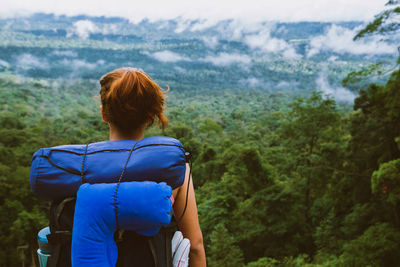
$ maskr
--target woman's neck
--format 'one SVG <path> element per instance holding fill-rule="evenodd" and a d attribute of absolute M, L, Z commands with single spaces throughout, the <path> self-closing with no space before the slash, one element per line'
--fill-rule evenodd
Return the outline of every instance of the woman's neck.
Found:
<path fill-rule="evenodd" d="M 140 140 L 144 138 L 144 133 L 145 127 L 138 128 L 137 130 L 132 131 L 128 133 L 122 132 L 110 125 L 109 138 L 109 140 Z"/>

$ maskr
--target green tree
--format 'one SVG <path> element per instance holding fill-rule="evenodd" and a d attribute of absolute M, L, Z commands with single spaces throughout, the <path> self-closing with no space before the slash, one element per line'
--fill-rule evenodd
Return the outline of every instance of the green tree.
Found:
<path fill-rule="evenodd" d="M 210 245 L 208 251 L 210 255 L 208 258 L 208 265 L 211 267 L 215 267 L 219 266 L 224 267 L 239 267 L 243 266 L 243 256 L 241 250 L 235 245 L 234 240 L 227 230 L 223 224 L 217 224 L 215 228 L 211 235 L 210 240 L 211 238 Z"/>
<path fill-rule="evenodd" d="M 382 197 L 391 207 L 393 211 L 393 217 L 396 225 L 400 227 L 400 190 L 400 158 L 386 163 L 381 164 L 379 169 L 373 173 L 372 178 L 371 184 L 373 193 Z"/>
<path fill-rule="evenodd" d="M 396 31 L 400 29 L 400 23 L 398 19 L 400 12 L 400 0 L 390 0 L 386 3 L 387 9 L 379 14 L 375 17 L 374 21 L 371 22 L 354 37 L 354 41 L 364 37 L 376 34 L 392 34 L 396 32 Z"/>
<path fill-rule="evenodd" d="M 286 155 L 290 155 L 287 159 L 286 166 L 283 166 L 284 170 L 294 179 L 293 183 L 303 195 L 304 211 L 304 216 L 308 225 L 311 226 L 312 222 L 310 211 L 313 204 L 314 200 L 323 196 L 326 187 L 332 179 L 335 169 L 340 167 L 341 158 L 343 153 L 343 143 L 342 134 L 343 130 L 341 126 L 340 115 L 336 108 L 336 104 L 334 100 L 330 99 L 323 99 L 321 94 L 314 92 L 312 96 L 305 100 L 299 99 L 292 104 L 292 108 L 287 117 L 287 121 L 283 123 L 280 132 L 280 138 L 285 148 Z"/>
<path fill-rule="evenodd" d="M 400 255 L 400 231 L 387 223 L 378 223 L 368 228 L 360 237 L 359 237 L 344 245 L 344 249 L 343 253 L 340 257 L 346 266 L 394 266 L 398 265 L 398 255 Z"/>

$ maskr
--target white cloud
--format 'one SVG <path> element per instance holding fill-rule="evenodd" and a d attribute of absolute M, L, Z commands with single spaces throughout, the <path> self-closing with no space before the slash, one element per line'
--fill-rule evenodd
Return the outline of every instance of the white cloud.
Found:
<path fill-rule="evenodd" d="M 179 72 L 181 73 L 185 73 L 187 71 L 183 68 L 178 66 L 174 66 L 174 69 Z"/>
<path fill-rule="evenodd" d="M 52 52 L 53 55 L 65 57 L 77 57 L 78 55 L 75 51 L 67 50 L 56 50 Z"/>
<path fill-rule="evenodd" d="M 32 55 L 28 53 L 24 53 L 17 57 L 16 62 L 17 68 L 21 70 L 22 69 L 23 70 L 31 68 L 42 69 L 48 69 L 49 67 L 47 60 L 43 59 L 39 59 L 39 58 Z"/>
<path fill-rule="evenodd" d="M 0 66 L 2 66 L 6 68 L 8 68 L 10 65 L 8 62 L 1 59 L 0 60 Z"/>
<path fill-rule="evenodd" d="M 338 59 L 338 56 L 331 56 L 327 59 L 329 60 L 327 61 L 334 62 Z"/>
<path fill-rule="evenodd" d="M 82 14 L 114 16 L 121 16 L 136 22 L 148 17 L 152 20 L 177 18 L 176 17 L 180 16 L 193 19 L 203 18 L 214 19 L 220 19 L 243 18 L 247 20 L 266 20 L 293 21 L 329 21 L 358 20 L 369 21 L 373 19 L 373 16 L 382 10 L 387 0 L 375 0 L 371 1 L 361 0 L 288 0 L 284 1 L 278 0 L 251 0 L 243 1 L 221 0 L 217 1 L 213 0 L 190 1 L 184 0 L 171 0 L 167 1 L 157 0 L 151 0 L 143 1 L 139 3 L 131 0 L 114 0 L 111 4 L 109 0 L 88 0 L 84 1 L 80 0 L 59 1 L 49 0 L 15 0 L 11 1 L 3 1 L 0 13 L 4 16 L 11 16 L 17 12 L 21 13 L 21 10 L 32 12 L 42 12 L 73 15 Z"/>
<path fill-rule="evenodd" d="M 298 82 L 294 82 L 280 81 L 275 87 L 279 89 L 288 89 L 290 90 L 297 89 L 299 84 Z"/>
<path fill-rule="evenodd" d="M 91 63 L 84 60 L 76 59 L 71 60 L 69 59 L 63 59 L 61 62 L 61 64 L 72 67 L 74 69 L 94 69 L 100 65 L 104 65 L 105 61 L 101 59 L 95 62 Z"/>
<path fill-rule="evenodd" d="M 61 64 L 69 68 L 71 71 L 68 76 L 71 78 L 75 78 L 83 76 L 82 75 L 82 73 L 90 72 L 99 67 L 105 64 L 105 61 L 101 59 L 96 61 L 97 62 L 88 62 L 84 60 L 78 59 L 71 59 L 65 58 L 58 64 Z"/>
<path fill-rule="evenodd" d="M 347 53 L 359 55 L 364 54 L 374 55 L 383 54 L 392 54 L 397 52 L 397 46 L 394 44 L 389 44 L 385 42 L 380 40 L 379 37 L 374 37 L 366 38 L 355 41 L 353 41 L 354 36 L 361 30 L 360 26 L 354 29 L 350 29 L 335 25 L 331 25 L 326 31 L 324 35 L 320 35 L 312 38 L 310 41 L 309 47 L 307 52 L 307 56 L 310 57 L 324 51 L 335 52 L 341 54 Z"/>
<path fill-rule="evenodd" d="M 74 34 L 78 36 L 83 39 L 87 39 L 90 35 L 92 33 L 100 32 L 99 31 L 99 29 L 92 21 L 88 20 L 78 20 L 80 21 L 76 21 L 73 25 L 73 28 L 68 32 L 67 37 L 69 37 Z"/>
<path fill-rule="evenodd" d="M 223 39 L 242 42 L 250 48 L 267 53 L 274 53 L 279 54 L 288 59 L 297 59 L 301 58 L 301 55 L 297 54 L 295 49 L 292 44 L 289 43 L 282 39 L 276 38 L 271 36 L 271 32 L 275 27 L 275 23 L 267 22 L 252 22 L 239 19 L 235 19 L 228 24 L 221 24 L 216 26 L 216 27 L 220 34 L 222 40 Z"/>
<path fill-rule="evenodd" d="M 251 87 L 259 86 L 263 84 L 263 80 L 262 82 L 261 80 L 254 77 L 248 77 L 250 78 L 240 80 L 238 81 L 242 84 L 247 85 Z"/>
<path fill-rule="evenodd" d="M 154 52 L 156 53 L 151 53 L 145 52 L 145 54 L 161 62 L 170 62 L 187 61 L 191 61 L 188 57 L 182 56 L 174 52 L 167 50 L 163 50 L 165 51 Z"/>
<path fill-rule="evenodd" d="M 326 70 L 323 70 L 319 75 L 316 81 L 317 86 L 318 90 L 322 91 L 325 95 L 333 96 L 336 101 L 341 102 L 353 103 L 356 96 L 354 93 L 342 87 L 332 87 L 329 83 L 327 77 Z"/>
<path fill-rule="evenodd" d="M 209 62 L 217 66 L 228 66 L 233 64 L 237 64 L 243 67 L 246 67 L 251 64 L 251 59 L 249 56 L 240 54 L 232 54 L 224 53 L 224 52 L 214 56 L 208 56 L 201 61 Z"/>
<path fill-rule="evenodd" d="M 219 41 L 217 37 L 215 36 L 201 36 L 200 38 L 204 43 L 207 47 L 214 49 L 219 43 Z"/>
<path fill-rule="evenodd" d="M 253 34 L 246 36 L 244 41 L 250 48 L 257 49 L 269 53 L 280 53 L 283 57 L 293 59 L 297 59 L 301 58 L 301 55 L 297 54 L 293 46 L 292 46 L 282 39 L 274 38 L 270 36 L 270 30 L 264 30 L 257 34 Z"/>
<path fill-rule="evenodd" d="M 212 19 L 201 19 L 201 20 L 193 24 L 191 28 L 189 29 L 192 31 L 202 31 L 207 29 L 208 28 L 215 26 L 218 22 L 218 20 Z"/>
<path fill-rule="evenodd" d="M 113 24 L 108 23 L 110 24 L 103 24 L 101 30 L 100 30 L 102 34 L 106 35 L 109 34 L 117 34 L 121 33 L 121 30 L 118 24 Z"/>
<path fill-rule="evenodd" d="M 175 33 L 181 33 L 186 30 L 191 26 L 191 23 L 192 21 L 188 19 L 177 18 L 179 19 L 176 20 L 177 24 L 175 31 Z"/>
<path fill-rule="evenodd" d="M 167 29 L 170 25 L 170 22 L 166 20 L 165 21 L 161 21 L 159 22 L 159 26 L 156 28 L 159 30 Z"/>
<path fill-rule="evenodd" d="M 270 23 L 266 26 L 265 23 L 260 22 L 256 21 L 250 21 L 238 18 L 237 18 L 229 22 L 228 24 L 223 24 L 217 25 L 217 29 L 219 32 L 222 38 L 229 40 L 238 41 L 242 41 L 245 36 L 245 35 L 252 34 L 256 34 L 263 30 L 264 28 L 271 25 L 271 23 Z"/>

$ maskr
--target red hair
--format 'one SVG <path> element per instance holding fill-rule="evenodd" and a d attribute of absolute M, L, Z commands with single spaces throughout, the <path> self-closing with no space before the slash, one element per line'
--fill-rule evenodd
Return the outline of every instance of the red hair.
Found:
<path fill-rule="evenodd" d="M 144 125 L 152 125 L 156 118 L 164 131 L 168 121 L 164 114 L 165 93 L 169 90 L 163 92 L 159 86 L 146 74 L 142 71 L 132 68 L 120 68 L 112 71 L 101 77 L 100 82 L 101 87 L 100 92 L 101 103 L 103 108 L 103 115 L 105 120 L 116 126 L 119 130 L 126 131 L 132 131 Z"/>

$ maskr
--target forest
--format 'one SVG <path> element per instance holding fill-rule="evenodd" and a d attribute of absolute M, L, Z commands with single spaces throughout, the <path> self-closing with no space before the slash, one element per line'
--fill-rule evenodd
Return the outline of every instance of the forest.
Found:
<path fill-rule="evenodd" d="M 359 83 L 371 73 L 353 72 L 347 76 L 347 82 L 359 93 L 352 105 L 336 102 L 334 98 L 323 94 L 318 88 L 308 88 L 310 93 L 299 96 L 297 92 L 253 89 L 241 90 L 236 88 L 220 90 L 205 89 L 187 90 L 175 90 L 173 82 L 167 100 L 167 115 L 170 125 L 163 133 L 158 127 L 150 127 L 145 135 L 164 135 L 177 138 L 193 156 L 192 170 L 201 227 L 209 266 L 245 266 L 250 267 L 273 266 L 397 266 L 400 253 L 400 71 L 397 64 L 384 83 Z M 30 263 L 36 256 L 38 230 L 48 225 L 49 203 L 40 200 L 31 193 L 29 185 L 29 173 L 32 155 L 38 148 L 66 144 L 80 144 L 108 140 L 108 128 L 99 115 L 98 81 L 87 78 L 71 78 L 66 81 L 40 77 L 25 77 L 7 72 L 0 73 L 0 237 L 0 266 L 21 266 L 21 260 Z M 354 38 L 394 29 L 384 27 L 384 12 Z M 397 6 L 387 17 L 400 12 Z"/>

